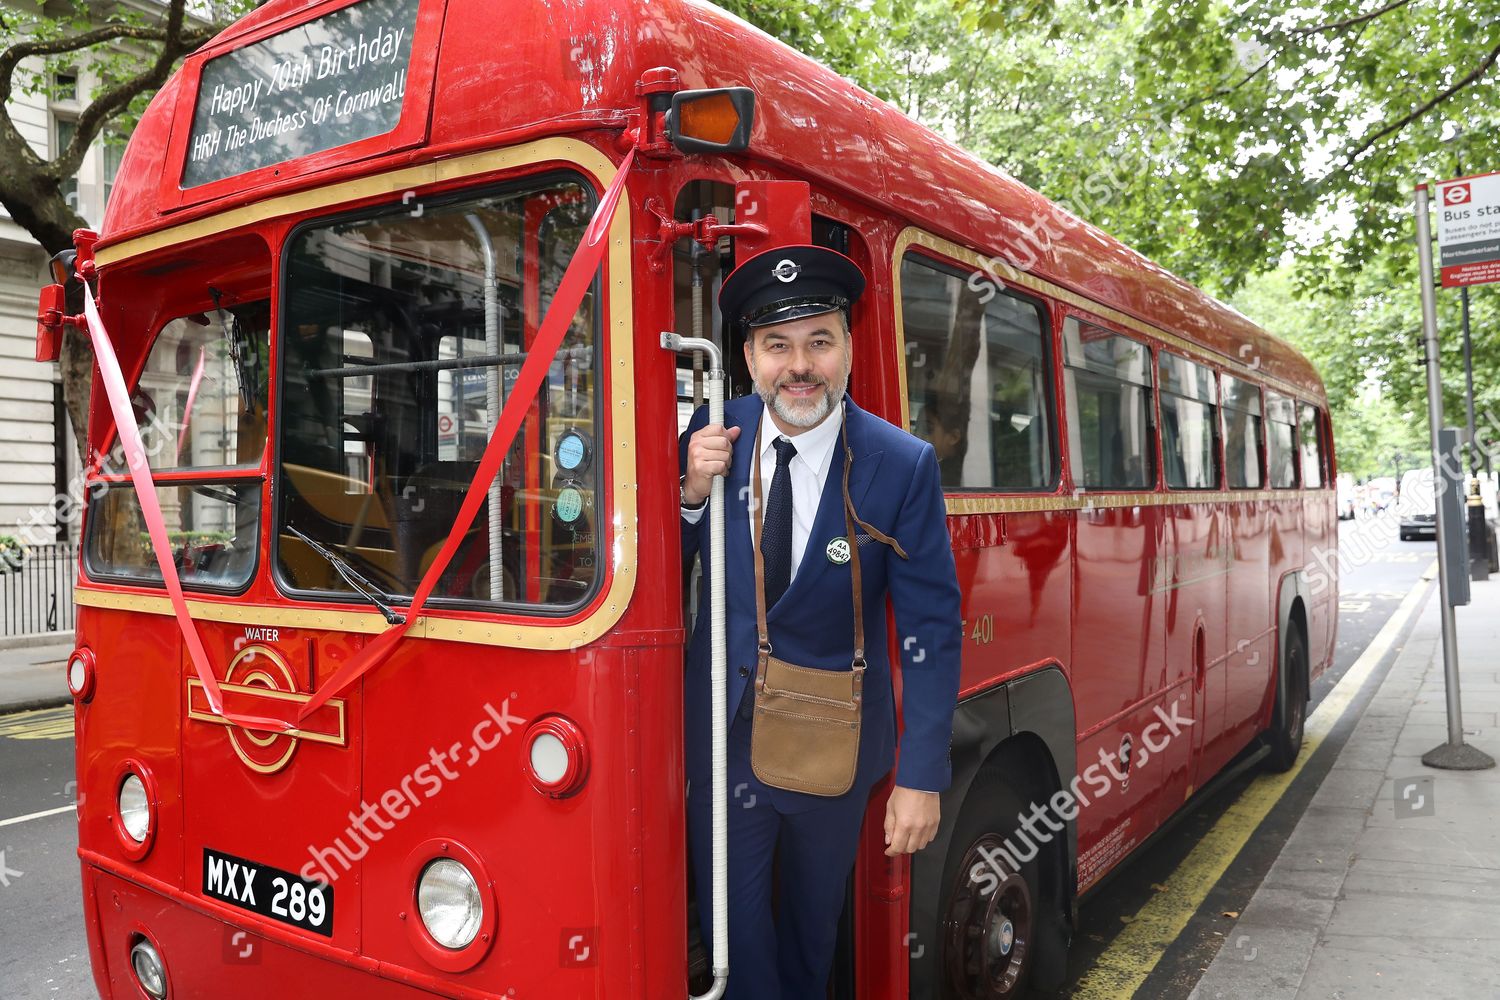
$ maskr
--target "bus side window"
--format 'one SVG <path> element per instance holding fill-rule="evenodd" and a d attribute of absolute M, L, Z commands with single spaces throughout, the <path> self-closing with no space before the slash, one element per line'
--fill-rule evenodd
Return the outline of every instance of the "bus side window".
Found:
<path fill-rule="evenodd" d="M 1231 489 L 1260 489 L 1263 485 L 1261 454 L 1262 401 L 1258 386 L 1226 374 L 1222 376 L 1222 390 L 1226 463 L 1228 484 Z"/>
<path fill-rule="evenodd" d="M 1214 489 L 1219 485 L 1218 454 L 1218 385 L 1212 370 L 1179 356 L 1164 351 L 1159 354 L 1159 362 L 1162 451 L 1166 484 L 1171 489 Z"/>
<path fill-rule="evenodd" d="M 1046 327 L 1041 304 L 990 285 L 975 290 L 957 273 L 912 253 L 905 255 L 900 270 L 900 307 L 910 431 L 930 442 L 937 454 L 943 486 L 951 490 L 1028 491 L 1050 489 L 1057 483 Z"/>
<path fill-rule="evenodd" d="M 1303 403 L 1298 405 L 1302 480 L 1306 488 L 1320 488 L 1323 484 L 1323 470 L 1324 466 L 1322 438 L 1318 409 L 1310 404 Z"/>
<path fill-rule="evenodd" d="M 1149 347 L 1128 338 L 1069 316 L 1064 325 L 1064 371 L 1067 396 L 1070 453 L 1075 486 L 1090 489 L 1152 489 L 1156 483 L 1151 420 L 1152 365 Z"/>
<path fill-rule="evenodd" d="M 1295 488 L 1298 484 L 1298 464 L 1296 404 L 1293 400 L 1267 389 L 1266 393 L 1269 475 L 1271 487 L 1276 489 Z"/>

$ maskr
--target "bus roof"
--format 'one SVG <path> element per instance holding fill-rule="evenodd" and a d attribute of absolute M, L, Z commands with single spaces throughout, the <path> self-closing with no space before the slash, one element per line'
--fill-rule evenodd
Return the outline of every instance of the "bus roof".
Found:
<path fill-rule="evenodd" d="M 190 127 L 194 102 L 181 69 L 154 99 L 129 144 L 104 221 L 102 246 L 227 208 L 367 171 L 505 142 L 508 135 L 624 128 L 639 102 L 635 87 L 645 70 L 665 66 L 678 70 L 683 88 L 749 86 L 758 96 L 749 157 L 786 168 L 844 197 L 857 198 L 981 255 L 1015 262 L 1042 279 L 1202 346 L 1241 367 L 1255 368 L 1322 401 L 1323 382 L 1306 358 L 1235 311 L 821 65 L 704 0 L 446 1 L 431 93 L 408 93 L 404 115 L 427 118 L 426 143 L 334 165 L 328 157 L 307 156 L 309 170 L 292 160 L 276 177 L 174 206 L 157 195 L 174 187 L 182 166 L 167 162 L 172 130 Z M 194 65 L 344 5 L 344 0 L 270 0 L 188 59 Z M 444 0 L 423 0 L 425 14 L 442 5 Z"/>

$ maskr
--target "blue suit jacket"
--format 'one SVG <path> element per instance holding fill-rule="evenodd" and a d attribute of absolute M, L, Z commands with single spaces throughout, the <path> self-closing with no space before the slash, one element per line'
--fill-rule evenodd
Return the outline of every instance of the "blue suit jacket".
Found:
<path fill-rule="evenodd" d="M 886 545 L 859 534 L 867 656 L 859 767 L 850 795 L 867 795 L 871 785 L 890 770 L 896 745 L 886 603 L 891 598 L 902 660 L 904 725 L 896 783 L 909 788 L 942 792 L 950 782 L 949 751 L 959 678 L 961 639 L 960 599 L 937 461 L 931 445 L 860 409 L 845 397 L 845 416 L 853 462 L 848 483 L 858 517 L 897 540 L 909 556 L 904 560 Z M 837 439 L 818 511 L 796 575 L 780 600 L 768 610 L 768 630 L 777 657 L 802 666 L 849 671 L 853 644 L 852 577 L 849 565 L 830 562 L 825 552 L 829 540 L 846 535 L 841 486 L 845 455 Z M 765 404 L 752 394 L 725 403 L 725 426 L 741 428 L 725 484 L 728 707 L 731 725 L 745 688 L 755 676 L 757 643 L 753 551 L 747 509 L 755 437 Z M 688 652 L 685 685 L 687 777 L 694 788 L 707 788 L 710 780 L 711 647 L 707 598 L 704 594 Z M 704 560 L 704 586 L 709 578 L 708 514 L 694 524 L 682 521 L 684 566 L 698 553 Z M 828 803 L 828 798 L 774 789 L 776 808 L 787 813 Z M 688 438 L 707 423 L 707 408 L 700 406 L 680 440 L 679 467 L 685 469 Z"/>

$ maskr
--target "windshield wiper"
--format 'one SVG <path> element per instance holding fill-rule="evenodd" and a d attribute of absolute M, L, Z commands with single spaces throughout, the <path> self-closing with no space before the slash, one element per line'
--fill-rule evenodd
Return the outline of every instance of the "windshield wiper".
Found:
<path fill-rule="evenodd" d="M 240 397 L 246 414 L 254 414 L 254 400 L 246 379 L 245 362 L 242 355 L 238 317 L 231 311 L 227 319 L 221 301 L 222 293 L 215 287 L 209 285 L 208 290 L 213 300 L 237 382 Z M 253 354 L 255 347 L 250 345 Z"/>
<path fill-rule="evenodd" d="M 394 625 L 405 623 L 405 617 L 393 610 L 383 597 L 381 591 L 367 578 L 362 575 L 340 556 L 295 527 L 288 525 L 286 529 L 299 538 L 330 564 L 347 583 L 378 608 L 388 623 Z"/>

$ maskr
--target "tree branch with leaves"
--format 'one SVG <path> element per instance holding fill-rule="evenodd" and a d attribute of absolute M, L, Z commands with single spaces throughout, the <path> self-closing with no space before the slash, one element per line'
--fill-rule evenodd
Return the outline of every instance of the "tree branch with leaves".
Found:
<path fill-rule="evenodd" d="M 73 0 L 61 10 L 56 3 L 32 12 L 10 10 L 0 17 L 0 32 L 13 41 L 0 52 L 0 206 L 51 255 L 73 247 L 72 233 L 88 224 L 67 198 L 64 185 L 79 172 L 89 149 L 102 140 L 121 142 L 152 96 L 165 83 L 182 58 L 218 33 L 229 21 L 257 5 L 247 0 L 193 7 L 198 16 L 189 16 L 185 0 L 170 0 L 153 16 L 123 5 L 112 7 L 100 20 L 99 5 Z M 85 69 L 97 83 L 72 122 L 73 134 L 66 146 L 51 157 L 31 146 L 12 114 L 17 96 L 40 96 L 52 102 L 62 97 L 57 75 L 67 73 L 77 86 L 79 69 Z M 66 329 L 60 359 L 64 401 L 73 425 L 79 458 L 86 461 L 85 439 L 93 360 L 87 340 L 78 330 Z"/>
<path fill-rule="evenodd" d="M 138 115 L 145 102 L 164 83 L 181 58 L 212 37 L 222 26 L 189 21 L 184 0 L 170 0 L 159 20 L 149 20 L 125 7 L 114 10 L 106 21 L 80 31 L 76 26 L 88 13 L 88 4 L 77 3 L 69 16 L 10 14 L 4 21 L 7 36 L 22 37 L 0 53 L 0 205 L 52 255 L 71 246 L 71 233 L 86 222 L 67 202 L 62 185 L 78 172 L 88 150 L 112 124 Z M 58 68 L 86 66 L 100 82 L 93 97 L 77 115 L 71 140 L 54 158 L 47 158 L 30 146 L 12 116 L 12 100 L 19 92 L 53 96 Z"/>

